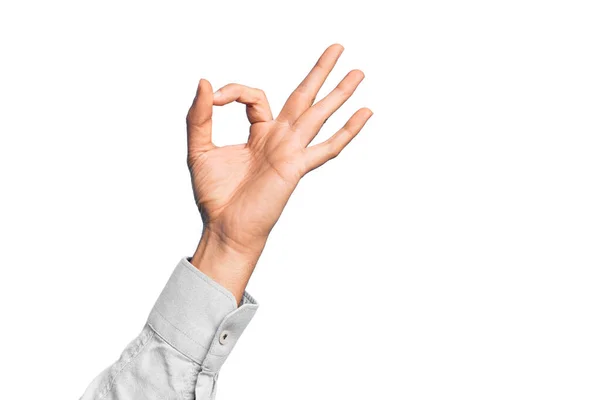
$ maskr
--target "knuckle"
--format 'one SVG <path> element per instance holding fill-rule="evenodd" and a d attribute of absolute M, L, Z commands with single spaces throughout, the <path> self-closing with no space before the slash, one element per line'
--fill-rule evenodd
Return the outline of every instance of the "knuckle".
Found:
<path fill-rule="evenodd" d="M 346 86 L 339 86 L 335 89 L 340 97 L 350 97 L 352 93 L 352 90 Z"/>
<path fill-rule="evenodd" d="M 318 72 L 325 70 L 326 68 L 327 60 L 325 60 L 322 56 L 316 63 L 314 67 L 314 70 L 315 72 L 320 71 Z"/>
<path fill-rule="evenodd" d="M 330 159 L 331 158 L 332 159 L 337 157 L 340 153 L 340 150 L 333 142 L 328 144 L 327 153 Z"/>
<path fill-rule="evenodd" d="M 303 82 L 297 87 L 296 92 L 302 94 L 307 93 L 309 90 L 309 86 L 307 83 Z"/>
<path fill-rule="evenodd" d="M 257 89 L 259 88 L 255 89 L 255 97 L 257 101 L 262 101 L 266 100 L 266 93 L 261 89 Z"/>
<path fill-rule="evenodd" d="M 343 127 L 339 132 L 339 136 L 342 138 L 347 138 L 352 136 L 352 130 L 349 128 L 351 127 Z"/>

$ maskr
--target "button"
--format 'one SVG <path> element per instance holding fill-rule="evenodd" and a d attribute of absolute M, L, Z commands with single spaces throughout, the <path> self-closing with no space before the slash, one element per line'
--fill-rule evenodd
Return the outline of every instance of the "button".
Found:
<path fill-rule="evenodd" d="M 221 332 L 219 339 L 219 341 L 221 345 L 225 345 L 226 343 L 226 341 L 230 334 L 227 330 L 225 330 Z"/>

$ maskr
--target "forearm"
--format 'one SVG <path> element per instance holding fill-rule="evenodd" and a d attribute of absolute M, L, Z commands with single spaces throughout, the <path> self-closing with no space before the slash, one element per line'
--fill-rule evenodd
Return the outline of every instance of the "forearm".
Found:
<path fill-rule="evenodd" d="M 252 242 L 244 244 L 233 242 L 216 230 L 204 227 L 202 235 L 196 250 L 190 262 L 195 267 L 227 289 L 233 294 L 239 305 L 246 287 L 266 243 L 266 239 L 257 239 Z"/>

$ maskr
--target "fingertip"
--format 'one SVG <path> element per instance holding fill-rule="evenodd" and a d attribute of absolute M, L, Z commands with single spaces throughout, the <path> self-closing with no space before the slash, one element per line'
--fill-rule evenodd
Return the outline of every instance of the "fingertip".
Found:
<path fill-rule="evenodd" d="M 194 100 L 193 107 L 202 117 L 208 116 L 212 115 L 213 97 L 213 91 L 212 86 L 207 79 L 201 78 L 199 82 L 196 96 Z"/>
<path fill-rule="evenodd" d="M 331 45 L 330 44 L 329 49 L 330 49 L 334 50 L 339 53 L 341 54 L 345 49 L 344 46 L 339 43 L 335 43 Z"/>
<path fill-rule="evenodd" d="M 365 75 L 363 71 L 359 69 L 354 69 L 350 71 L 350 73 L 355 74 L 359 76 L 361 81 L 365 78 Z"/>
<path fill-rule="evenodd" d="M 214 91 L 212 90 L 212 86 L 211 84 L 207 79 L 201 78 L 200 82 L 200 86 L 202 91 L 210 92 Z"/>
<path fill-rule="evenodd" d="M 364 114 L 367 119 L 369 119 L 374 113 L 370 108 L 364 107 L 359 110 Z"/>

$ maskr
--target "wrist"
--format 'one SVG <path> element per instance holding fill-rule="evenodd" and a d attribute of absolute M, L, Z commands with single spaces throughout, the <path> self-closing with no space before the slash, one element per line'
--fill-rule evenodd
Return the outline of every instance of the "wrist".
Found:
<path fill-rule="evenodd" d="M 234 243 L 228 242 L 226 237 L 215 232 L 205 226 L 200 240 L 196 250 L 190 262 L 198 269 L 232 293 L 239 305 L 245 289 L 266 242 L 266 241 L 251 248 L 244 248 Z"/>

